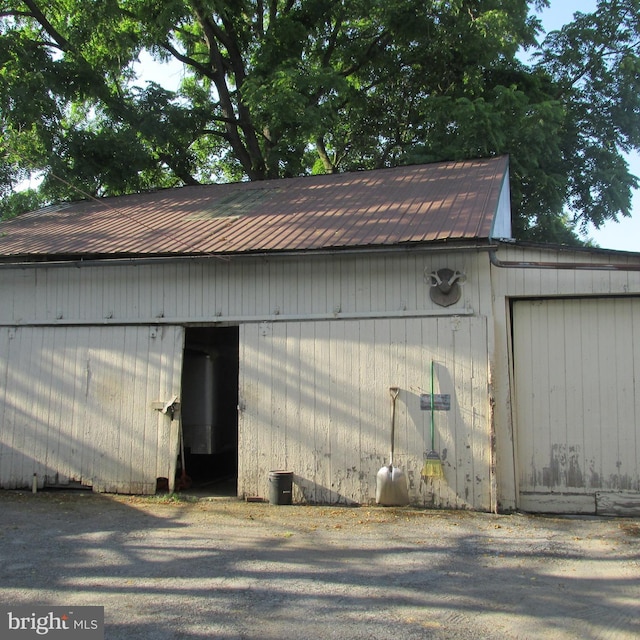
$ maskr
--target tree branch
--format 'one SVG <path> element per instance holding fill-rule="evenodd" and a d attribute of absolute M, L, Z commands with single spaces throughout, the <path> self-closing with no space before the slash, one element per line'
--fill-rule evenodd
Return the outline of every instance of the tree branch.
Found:
<path fill-rule="evenodd" d="M 325 52 L 322 58 L 322 64 L 324 67 L 328 67 L 332 56 L 335 50 L 337 42 L 337 38 L 338 34 L 343 22 L 342 17 L 337 17 L 329 39 L 329 42 Z"/>
<path fill-rule="evenodd" d="M 265 164 L 253 128 L 248 117 L 248 111 L 243 107 L 237 115 L 227 81 L 223 59 L 216 37 L 216 29 L 212 28 L 212 22 L 206 14 L 199 0 L 192 0 L 191 3 L 195 16 L 203 31 L 205 42 L 209 52 L 209 59 L 212 70 L 207 75 L 215 84 L 223 116 L 228 120 L 226 128 L 229 142 L 242 166 L 251 180 L 263 179 L 265 175 Z M 245 134 L 246 145 L 240 134 L 239 126 Z"/>
<path fill-rule="evenodd" d="M 160 153 L 157 158 L 169 167 L 173 171 L 175 175 L 179 177 L 185 185 L 191 186 L 195 186 L 200 184 L 192 175 L 174 162 L 174 158 L 170 154 Z"/>
<path fill-rule="evenodd" d="M 335 173 L 336 169 L 335 165 L 330 159 L 327 152 L 323 137 L 319 135 L 316 139 L 316 149 L 326 171 L 331 174 Z"/>
<path fill-rule="evenodd" d="M 228 140 L 228 136 L 227 136 L 226 132 L 214 130 L 212 129 L 203 129 L 199 132 L 203 135 L 211 135 L 222 138 L 226 140 Z"/>
<path fill-rule="evenodd" d="M 184 64 L 193 68 L 199 72 L 204 76 L 212 79 L 209 69 L 194 59 L 181 53 L 172 45 L 168 42 L 163 42 L 161 46 L 168 51 L 171 55 Z"/>
<path fill-rule="evenodd" d="M 32 17 L 39 23 L 64 52 L 69 52 L 73 51 L 73 48 L 69 42 L 56 30 L 43 13 L 35 2 L 31 0 L 23 0 L 31 12 Z"/>
<path fill-rule="evenodd" d="M 384 32 L 370 43 L 360 61 L 354 64 L 340 72 L 343 77 L 347 77 L 358 71 L 373 58 L 373 54 L 377 48 L 383 48 L 390 42 L 392 38 L 391 34 L 387 32 Z"/>

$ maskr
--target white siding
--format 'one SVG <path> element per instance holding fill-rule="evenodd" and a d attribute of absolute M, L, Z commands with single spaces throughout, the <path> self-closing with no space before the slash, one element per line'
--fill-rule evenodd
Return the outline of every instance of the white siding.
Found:
<path fill-rule="evenodd" d="M 36 457 L 45 475 L 52 475 L 42 457 L 62 448 L 69 433 L 73 443 L 93 438 L 102 452 L 117 451 L 111 467 L 127 467 L 127 457 L 144 461 L 146 492 L 153 477 L 173 477 L 175 431 L 144 427 L 144 436 L 127 441 L 126 434 L 110 431 L 92 432 L 96 403 L 108 424 L 125 423 L 128 415 L 141 411 L 139 403 L 160 400 L 171 379 L 179 385 L 180 348 L 163 348 L 158 358 L 143 327 L 155 324 L 182 337 L 181 325 L 240 325 L 239 495 L 266 495 L 268 471 L 286 466 L 295 472 L 297 497 L 311 501 L 367 502 L 375 493 L 375 474 L 389 455 L 390 385 L 399 385 L 397 461 L 407 470 L 413 501 L 429 505 L 494 509 L 527 508 L 529 491 L 517 491 L 523 464 L 516 456 L 517 438 L 526 427 L 515 427 L 511 305 L 513 300 L 640 295 L 640 271 L 622 270 L 528 268 L 537 261 L 637 265 L 638 256 L 504 246 L 498 251 L 501 260 L 525 263 L 528 267 L 496 268 L 483 251 L 393 250 L 383 253 L 253 257 L 114 265 L 107 264 L 58 267 L 43 265 L 0 270 L 0 309 L 0 477 L 29 479 Z M 637 374 L 638 350 L 636 310 L 633 315 L 613 313 L 601 319 L 609 334 L 633 336 L 633 359 L 622 347 L 625 370 L 618 368 L 616 351 L 566 352 L 563 369 L 577 371 L 571 399 L 564 405 L 557 393 L 547 388 L 548 402 L 527 420 L 566 421 L 565 445 L 579 438 L 584 412 L 603 412 L 586 401 L 581 370 L 598 368 L 617 371 L 615 393 L 629 394 L 627 381 Z M 437 363 L 438 390 L 453 395 L 452 411 L 437 413 L 437 448 L 445 458 L 446 482 L 433 486 L 420 480 L 421 459 L 428 446 L 429 413 L 419 410 L 419 394 L 428 391 L 428 364 L 432 357 Z M 107 397 L 119 385 L 135 389 L 114 403 L 83 400 L 86 360 L 106 348 L 109 368 L 121 378 L 119 383 L 105 382 Z M 445 266 L 467 274 L 460 301 L 447 309 L 433 304 L 424 275 Z M 102 457 L 83 447 L 61 456 L 58 481 L 67 478 L 93 482 Z M 635 431 L 618 432 L 615 450 L 601 432 L 591 432 L 600 449 L 601 475 L 617 464 L 629 465 Z M 575 511 L 590 510 L 594 500 L 605 510 L 618 503 L 606 487 L 590 493 L 571 493 Z M 637 407 L 616 399 L 605 419 L 619 422 L 637 421 Z M 555 354 L 570 336 L 568 320 L 559 321 L 562 331 L 547 327 L 547 343 Z M 127 472 L 110 474 L 100 486 L 134 485 Z M 596 331 L 592 315 L 579 325 L 586 336 Z M 62 415 L 69 425 L 55 432 Z M 45 415 L 56 416 L 53 430 Z M 157 424 L 167 419 L 152 413 Z"/>
<path fill-rule="evenodd" d="M 506 239 L 512 239 L 511 211 L 509 181 L 509 171 L 507 170 L 504 180 L 491 233 L 491 238 Z"/>
<path fill-rule="evenodd" d="M 240 329 L 240 409 L 239 494 L 265 497 L 268 492 L 268 475 L 271 470 L 288 469 L 294 472 L 296 499 L 312 502 L 368 502 L 374 498 L 376 472 L 389 461 L 391 402 L 389 386 L 399 386 L 394 463 L 404 469 L 409 481 L 412 501 L 435 506 L 489 510 L 491 503 L 489 404 L 487 390 L 487 331 L 484 317 L 455 317 L 245 324 Z M 425 482 L 420 477 L 424 453 L 430 448 L 429 412 L 420 410 L 420 394 L 429 392 L 429 371 L 431 358 L 436 362 L 436 393 L 451 394 L 451 411 L 436 412 L 436 446 L 444 459 L 445 481 Z"/>
<path fill-rule="evenodd" d="M 499 260 L 513 262 L 509 268 L 491 267 L 490 276 L 493 310 L 489 314 L 494 320 L 489 329 L 491 359 L 491 390 L 494 400 L 495 447 L 498 508 L 504 510 L 518 508 L 527 509 L 518 491 L 518 474 L 515 451 L 514 395 L 511 305 L 514 300 L 578 297 L 601 298 L 605 304 L 612 296 L 629 297 L 640 295 L 640 273 L 637 269 L 640 259 L 639 255 L 610 252 L 572 251 L 566 248 L 537 248 L 508 245 L 501 245 L 497 253 Z M 534 268 L 537 261 L 549 265 L 558 264 L 558 268 Z M 571 268 L 562 268 L 568 263 L 574 264 Z M 619 268 L 606 267 L 612 263 Z"/>
<path fill-rule="evenodd" d="M 398 408 L 399 438 L 416 502 L 489 509 L 487 385 L 486 291 L 481 292 L 480 264 L 486 264 L 486 254 L 474 252 L 400 251 L 382 254 L 234 258 L 119 265 L 46 266 L 4 269 L 0 281 L 0 297 L 8 302 L 0 308 L 0 327 L 7 331 L 62 331 L 54 348 L 72 382 L 85 374 L 77 351 L 116 344 L 108 359 L 124 385 L 134 385 L 137 392 L 104 404 L 104 421 L 119 423 L 157 395 L 155 373 L 166 367 L 149 361 L 151 355 L 135 327 L 154 323 L 160 326 L 235 324 L 240 325 L 241 412 L 239 422 L 240 467 L 239 494 L 266 494 L 267 471 L 285 463 L 304 479 L 299 496 L 311 501 L 366 501 L 372 494 L 371 481 L 389 454 L 390 385 L 404 385 Z M 427 390 L 426 368 L 432 355 L 439 359 L 459 406 L 447 416 L 439 415 L 447 468 L 447 481 L 430 488 L 419 480 L 429 415 L 419 410 L 419 390 Z M 90 434 L 100 451 L 115 451 L 121 471 L 130 447 L 149 470 L 168 444 L 146 429 L 142 449 L 140 437 L 128 444 L 121 433 L 104 430 Z M 426 274 L 445 266 L 467 274 L 460 301 L 445 309 L 432 302 Z M 81 468 L 69 467 L 67 454 L 64 476 L 104 487 L 135 486 L 120 472 L 103 481 L 95 478 L 95 460 L 80 459 Z M 94 417 L 83 415 L 92 405 L 73 407 L 72 431 Z M 50 399 L 54 408 L 68 401 L 63 389 L 53 386 Z M 24 348 L 37 359 L 42 348 L 29 340 Z M 9 406 L 22 406 L 24 397 L 16 396 L 11 386 Z M 21 372 L 20 362 L 7 366 L 9 379 Z M 179 367 L 180 359 L 168 353 L 169 367 Z M 53 373 L 37 372 L 47 387 Z M 1 426 L 13 438 L 12 420 Z M 90 436 L 73 431 L 75 441 Z M 478 369 L 474 378 L 465 378 L 469 371 Z M 158 469 L 152 477 L 168 475 Z M 31 433 L 39 444 L 42 434 Z"/>
<path fill-rule="evenodd" d="M 150 407 L 153 401 L 166 401 L 180 394 L 183 329 L 178 327 L 34 327 L 0 328 L 0 375 L 4 375 L 0 398 L 0 486 L 6 488 L 30 487 L 34 473 L 39 485 L 75 482 L 103 491 L 130 493 L 154 493 L 157 477 L 174 478 L 177 453 L 177 423 Z"/>
<path fill-rule="evenodd" d="M 640 442 L 637 425 L 640 418 L 640 381 L 636 371 L 640 357 L 640 298 L 626 298 L 519 301 L 514 304 L 514 375 L 515 379 L 517 463 L 521 503 L 531 510 L 574 510 L 575 496 L 583 496 L 581 511 L 597 512 L 597 498 L 610 492 L 629 492 L 637 501 L 640 490 Z"/>
<path fill-rule="evenodd" d="M 368 314 L 407 316 L 435 314 L 486 313 L 481 307 L 482 297 L 478 280 L 478 262 L 486 260 L 486 253 L 404 251 L 385 255 L 280 257 L 219 260 L 162 262 L 157 264 L 93 265 L 58 267 L 0 268 L 0 326 L 38 325 L 59 326 L 74 324 L 169 324 L 254 321 L 265 319 L 311 319 L 360 316 Z M 424 274 L 443 267 L 461 270 L 468 276 L 460 302 L 444 310 L 432 302 Z"/>

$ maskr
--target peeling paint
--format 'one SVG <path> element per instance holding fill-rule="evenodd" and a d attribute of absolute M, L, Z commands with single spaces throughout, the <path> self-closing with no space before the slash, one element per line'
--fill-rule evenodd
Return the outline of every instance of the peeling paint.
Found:
<path fill-rule="evenodd" d="M 600 488 L 600 475 L 596 468 L 596 463 L 594 459 L 590 459 L 588 462 L 588 475 L 589 473 L 588 482 L 588 486 L 594 488 Z"/>
<path fill-rule="evenodd" d="M 598 499 L 597 513 L 628 513 L 640 503 L 640 475 L 638 470 L 637 419 L 638 396 L 636 383 L 632 331 L 638 300 L 581 299 L 518 301 L 512 308 L 514 368 L 515 438 L 519 507 L 531 511 L 592 513 L 594 496 L 600 493 L 607 494 Z M 598 347 L 585 343 L 584 336 L 598 335 Z M 638 491 L 638 500 L 623 495 Z M 556 366 L 556 351 L 564 355 Z"/>
<path fill-rule="evenodd" d="M 541 468 L 536 468 L 534 458 L 531 462 L 530 473 L 527 479 L 532 488 L 543 486 L 552 489 L 566 488 L 599 489 L 618 491 L 640 491 L 640 478 L 634 474 L 624 473 L 610 473 L 606 475 L 601 475 L 597 468 L 600 462 L 593 458 L 586 461 L 584 473 L 581 467 L 581 445 L 567 445 L 563 443 L 558 443 L 551 446 L 548 465 Z M 616 465 L 620 472 L 622 465 Z"/>
<path fill-rule="evenodd" d="M 90 359 L 87 359 L 86 364 L 86 374 L 85 393 L 85 397 L 88 397 L 89 395 L 90 386 L 92 374 L 91 367 Z"/>
<path fill-rule="evenodd" d="M 586 488 L 585 478 L 581 466 L 582 457 L 581 452 L 581 446 L 577 444 L 568 445 L 564 443 L 557 443 L 551 445 L 548 465 L 540 469 L 536 467 L 536 462 L 533 455 L 531 461 L 531 472 L 528 480 L 532 487 L 541 486 L 552 488 L 562 488 L 566 487 L 577 488 Z M 591 461 L 589 473 L 591 483 L 597 475 L 594 470 L 595 464 Z"/>
<path fill-rule="evenodd" d="M 619 491 L 622 490 L 638 490 L 638 484 L 635 479 L 627 474 L 611 474 L 602 488 Z"/>
<path fill-rule="evenodd" d="M 555 443 L 551 447 L 549 466 L 544 468 L 543 475 L 543 484 L 548 487 L 566 487 L 581 488 L 585 486 L 583 475 L 580 464 L 581 458 L 581 448 L 579 444 L 569 445 L 562 443 Z"/>

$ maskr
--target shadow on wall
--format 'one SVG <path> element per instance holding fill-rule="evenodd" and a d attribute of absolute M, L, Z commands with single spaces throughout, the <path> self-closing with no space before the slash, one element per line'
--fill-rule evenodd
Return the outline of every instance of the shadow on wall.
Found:
<path fill-rule="evenodd" d="M 315 500 L 315 496 L 322 495 L 333 495 L 336 499 L 334 503 L 343 506 L 359 506 L 360 503 L 336 491 L 334 487 L 329 487 L 323 486 L 312 480 L 293 473 L 293 502 L 301 504 L 324 504 Z M 375 476 L 373 482 L 375 487 Z"/>
<path fill-rule="evenodd" d="M 490 510 L 490 497 L 488 403 L 486 380 L 486 321 L 482 316 L 458 322 L 445 318 L 288 323 L 275 323 L 264 329 L 254 328 L 243 337 L 239 406 L 240 426 L 239 495 L 264 497 L 267 492 L 267 475 L 271 469 L 291 469 L 299 476 L 296 497 L 312 504 L 340 504 L 367 503 L 375 497 L 377 471 L 389 460 L 391 406 L 389 398 L 389 384 L 400 387 L 397 406 L 394 463 L 407 474 L 411 503 L 442 508 Z M 451 395 L 451 411 L 437 415 L 435 448 L 443 459 L 446 481 L 420 481 L 425 452 L 431 449 L 428 411 L 420 411 L 420 394 L 429 391 L 429 361 L 436 359 L 436 393 Z"/>

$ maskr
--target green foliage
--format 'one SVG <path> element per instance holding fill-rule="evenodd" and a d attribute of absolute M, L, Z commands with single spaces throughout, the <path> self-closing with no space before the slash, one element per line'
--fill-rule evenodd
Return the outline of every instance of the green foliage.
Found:
<path fill-rule="evenodd" d="M 16 216 L 26 211 L 31 211 L 42 207 L 44 203 L 38 191 L 33 189 L 25 189 L 20 191 L 12 193 L 7 196 L 0 201 L 0 220 L 7 220 Z"/>
<path fill-rule="evenodd" d="M 594 14 L 577 14 L 571 24 L 538 43 L 539 23 L 530 13 L 548 4 L 545 0 L 233 0 L 59 0 L 46 4 L 36 0 L 0 0 L 0 123 L 2 127 L 0 189 L 3 215 L 54 201 L 94 195 L 114 195 L 154 188 L 202 182 L 269 178 L 390 166 L 406 163 L 510 154 L 515 233 L 520 238 L 576 242 L 575 230 L 591 222 L 597 225 L 630 213 L 631 189 L 637 185 L 621 154 L 640 147 L 640 0 L 600 0 Z M 143 49 L 160 61 L 176 60 L 183 65 L 182 83 L 175 93 L 152 83 L 137 86 L 133 66 Z M 44 178 L 35 193 L 18 196 L 20 183 L 33 174 Z M 516 56 L 525 48 L 533 57 L 526 65 Z"/>
<path fill-rule="evenodd" d="M 640 148 L 640 0 L 600 0 L 595 14 L 576 14 L 574 21 L 559 32 L 550 33 L 543 45 L 536 68 L 545 71 L 554 82 L 550 90 L 564 106 L 567 114 L 560 148 L 567 168 L 568 182 L 564 202 L 574 215 L 573 220 L 584 227 L 589 221 L 598 227 L 608 220 L 630 215 L 631 189 L 639 187 L 638 179 L 630 173 L 621 153 Z"/>

